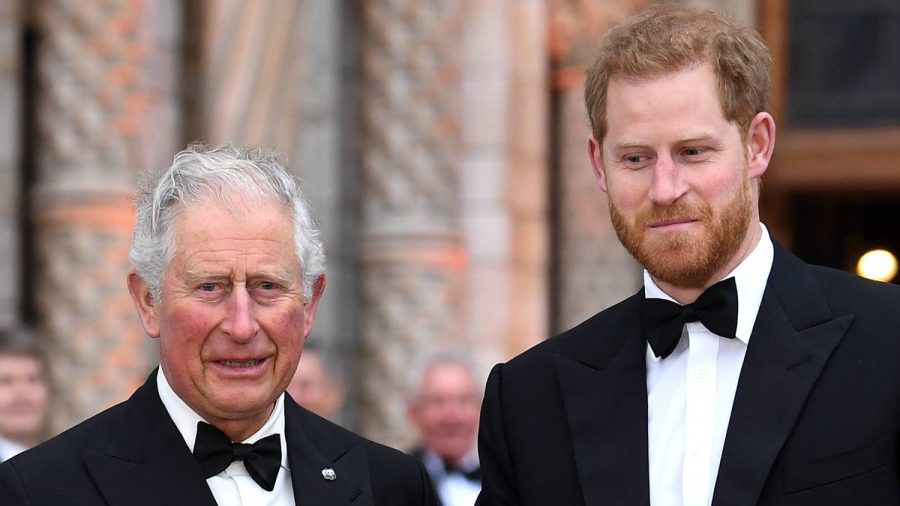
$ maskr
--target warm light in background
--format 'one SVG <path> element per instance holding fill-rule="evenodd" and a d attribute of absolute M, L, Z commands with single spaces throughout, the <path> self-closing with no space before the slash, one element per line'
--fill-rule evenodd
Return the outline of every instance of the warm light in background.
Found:
<path fill-rule="evenodd" d="M 857 264 L 857 273 L 863 277 L 879 281 L 891 281 L 897 273 L 898 269 L 898 261 L 895 255 L 886 250 L 879 249 L 869 251 L 861 256 Z"/>

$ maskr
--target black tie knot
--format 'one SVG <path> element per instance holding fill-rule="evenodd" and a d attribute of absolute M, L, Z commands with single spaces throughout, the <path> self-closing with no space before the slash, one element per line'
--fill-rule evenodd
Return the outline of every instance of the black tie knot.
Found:
<path fill-rule="evenodd" d="M 248 457 L 253 450 L 253 445 L 249 444 L 237 443 L 232 443 L 232 448 L 233 456 L 234 460 L 238 460 L 243 461 Z"/>
<path fill-rule="evenodd" d="M 689 304 L 682 307 L 682 316 L 685 322 L 693 322 L 700 321 L 700 319 L 692 304 Z"/>
<path fill-rule="evenodd" d="M 197 427 L 197 435 L 194 448 L 194 456 L 200 467 L 203 474 L 207 479 L 224 471 L 233 461 L 238 460 L 242 461 L 252 479 L 264 489 L 268 491 L 273 491 L 281 463 L 281 450 L 280 437 L 277 433 L 266 437 L 251 444 L 237 443 L 232 443 L 229 437 L 216 427 L 200 421 Z"/>
<path fill-rule="evenodd" d="M 737 324 L 738 308 L 738 298 L 735 279 L 732 277 L 710 286 L 692 303 L 683 306 L 669 300 L 654 298 L 645 298 L 642 307 L 642 319 L 644 330 L 651 348 L 657 357 L 665 358 L 673 352 L 681 337 L 685 323 L 700 321 L 709 331 L 726 338 L 734 338 Z"/>
<path fill-rule="evenodd" d="M 466 479 L 472 481 L 481 482 L 481 471 L 480 466 L 476 466 L 465 471 L 461 466 L 456 466 L 453 462 L 447 459 L 442 459 L 444 467 L 445 473 L 449 476 L 456 474 L 460 475 Z"/>

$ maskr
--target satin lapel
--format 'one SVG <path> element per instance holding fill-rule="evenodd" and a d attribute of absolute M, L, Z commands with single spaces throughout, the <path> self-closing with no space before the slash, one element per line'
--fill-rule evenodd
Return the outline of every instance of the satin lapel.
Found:
<path fill-rule="evenodd" d="M 374 502 L 371 490 L 367 460 L 362 447 L 346 448 L 336 442 L 326 429 L 326 422 L 305 411 L 286 395 L 285 402 L 286 424 L 286 436 L 295 502 L 299 506 L 327 506 L 338 505 L 373 506 Z M 326 479 L 322 472 L 333 471 L 334 480 Z"/>
<path fill-rule="evenodd" d="M 641 333 L 638 317 L 641 292 L 627 301 L 616 319 L 604 327 L 585 330 L 585 347 L 573 357 L 556 356 L 556 365 L 569 426 L 572 436 L 575 459 L 585 504 L 649 504 L 646 367 L 645 356 L 646 342 Z"/>
<path fill-rule="evenodd" d="M 712 504 L 716 506 L 748 506 L 755 505 L 773 464 L 793 427 L 812 388 L 834 348 L 839 344 L 853 321 L 853 315 L 832 316 L 822 291 L 808 266 L 776 244 L 774 263 L 749 344 L 738 385 L 722 456 Z"/>
<path fill-rule="evenodd" d="M 189 504 L 215 506 L 215 501 L 186 444 L 160 401 L 156 386 L 155 371 L 143 386 L 136 391 L 125 407 L 110 434 L 106 451 L 85 454 L 84 460 L 87 468 L 102 494 L 110 506 L 177 505 Z"/>

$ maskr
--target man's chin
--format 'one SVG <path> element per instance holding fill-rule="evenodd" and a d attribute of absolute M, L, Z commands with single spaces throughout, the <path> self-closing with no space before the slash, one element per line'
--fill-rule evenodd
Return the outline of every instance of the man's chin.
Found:
<path fill-rule="evenodd" d="M 657 253 L 651 253 L 640 260 L 654 280 L 681 288 L 703 288 L 711 275 L 709 263 L 705 261 L 701 253 L 692 248 L 673 248 Z"/>

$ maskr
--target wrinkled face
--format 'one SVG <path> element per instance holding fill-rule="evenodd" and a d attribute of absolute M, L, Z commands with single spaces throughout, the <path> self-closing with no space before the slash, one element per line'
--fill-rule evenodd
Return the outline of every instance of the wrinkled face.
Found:
<path fill-rule="evenodd" d="M 295 252 L 290 215 L 284 208 L 273 202 L 252 202 L 237 200 L 228 210 L 214 199 L 182 209 L 175 221 L 176 253 L 166 270 L 162 285 L 162 300 L 158 303 L 151 300 L 141 279 L 131 275 L 132 289 L 148 334 L 159 338 L 161 366 L 174 391 L 199 414 L 237 440 L 238 435 L 248 436 L 266 421 L 277 397 L 285 390 L 295 371 L 305 339 L 311 329 L 317 302 L 324 286 L 324 278 L 320 279 L 310 300 L 304 302 L 301 269 Z"/>
<path fill-rule="evenodd" d="M 326 370 L 324 362 L 319 354 L 307 351 L 303 356 L 292 380 L 287 389 L 288 393 L 300 404 L 315 413 L 326 418 L 333 418 L 340 409 L 343 399 L 343 388 L 339 381 L 331 377 Z"/>
<path fill-rule="evenodd" d="M 8 355 L 0 355 L 0 435 L 18 442 L 34 442 L 40 435 L 46 414 L 49 394 L 49 386 L 40 360 L 31 356 Z"/>
<path fill-rule="evenodd" d="M 612 223 L 622 243 L 656 280 L 679 287 L 700 288 L 726 274 L 748 253 L 751 245 L 751 223 L 758 221 L 756 189 L 751 185 L 751 178 L 758 178 L 766 168 L 756 160 L 752 168 L 748 163 L 749 151 L 736 124 L 725 119 L 719 102 L 716 78 L 710 65 L 704 64 L 659 77 L 639 80 L 616 78 L 610 82 L 608 100 L 608 133 L 600 149 L 592 143 L 592 160 L 602 188 L 607 192 Z"/>
<path fill-rule="evenodd" d="M 474 448 L 479 419 L 480 394 L 470 371 L 464 365 L 449 363 L 432 365 L 425 373 L 418 399 L 410 406 L 410 417 L 414 424 L 418 427 L 423 444 L 443 458 L 456 462 Z"/>

